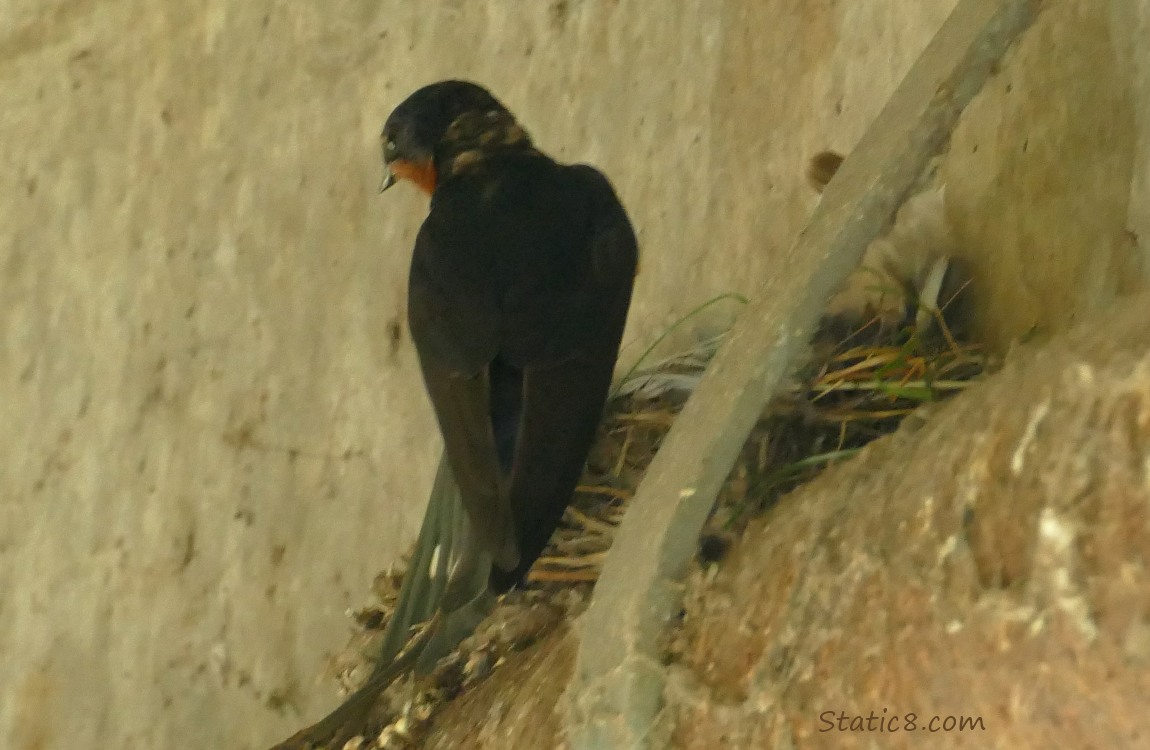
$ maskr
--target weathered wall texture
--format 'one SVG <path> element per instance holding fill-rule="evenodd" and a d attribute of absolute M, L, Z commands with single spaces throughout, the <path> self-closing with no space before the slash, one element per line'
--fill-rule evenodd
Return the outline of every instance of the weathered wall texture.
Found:
<path fill-rule="evenodd" d="M 487 81 L 554 154 L 604 165 L 632 211 L 646 253 L 629 341 L 641 343 L 683 312 L 721 292 L 754 290 L 778 248 L 797 232 L 814 199 L 801 177 L 806 157 L 827 145 L 848 151 L 953 4 L 871 0 L 835 4 L 782 0 L 650 5 L 636 0 L 556 0 L 550 3 L 350 0 L 323 4 L 21 0 L 0 7 L 0 625 L 0 744 L 19 750 L 75 747 L 260 748 L 332 705 L 331 686 L 316 682 L 325 655 L 343 642 L 343 608 L 361 601 L 372 575 L 395 556 L 418 522 L 438 447 L 403 324 L 406 265 L 424 201 L 410 190 L 377 199 L 377 131 L 389 108 L 417 85 L 448 75 Z M 1121 173 L 1124 154 L 1148 147 L 1124 126 L 1124 141 L 1105 163 Z M 1034 55 L 1043 66 L 1067 40 L 1051 37 Z M 1132 104 L 1121 91 L 1104 102 L 1130 119 Z M 1095 141 L 1065 140 L 1061 149 L 1096 147 Z M 1093 23 L 1091 39 L 1104 48 L 1105 27 Z M 1053 125 L 1033 140 L 1062 137 Z M 1112 205 L 1106 222 L 1126 220 Z"/>
<path fill-rule="evenodd" d="M 1049 335 L 1143 284 L 1143 259 L 1135 232 L 1147 221 L 1146 191 L 1150 102 L 1145 86 L 1149 60 L 1143 44 L 1135 44 L 1140 22 L 1150 15 L 1150 4 L 1134 0 L 1063 0 L 1050 3 L 1004 63 L 1001 73 L 968 108 L 955 134 L 943 171 L 951 215 L 978 278 L 982 331 L 999 347 L 1026 334 Z M 1137 173 L 1137 192 L 1131 193 L 1132 180 Z"/>
<path fill-rule="evenodd" d="M 912 418 L 897 434 L 869 445 L 855 460 L 836 468 L 787 498 L 750 530 L 712 582 L 700 577 L 688 586 L 681 664 L 675 668 L 667 715 L 676 748 L 954 748 L 1143 747 L 1150 732 L 1150 718 L 1140 707 L 1150 686 L 1150 560 L 1150 465 L 1146 458 L 1150 428 L 1150 298 L 1143 295 L 1014 360 L 1000 373 L 941 407 L 925 422 Z M 849 727 L 853 716 L 918 717 L 915 730 L 871 722 L 871 732 Z M 981 719 L 981 727 L 939 732 L 948 716 Z"/>
<path fill-rule="evenodd" d="M 1132 234 L 1131 239 L 1137 243 L 1143 271 L 1150 269 L 1150 46 L 1144 43 L 1150 36 L 1150 3 L 1145 0 L 1116 0 L 1109 3 L 1112 35 L 1115 41 L 1119 67 L 1128 75 L 1128 85 L 1134 112 L 1136 138 L 1129 208 L 1128 225 Z"/>

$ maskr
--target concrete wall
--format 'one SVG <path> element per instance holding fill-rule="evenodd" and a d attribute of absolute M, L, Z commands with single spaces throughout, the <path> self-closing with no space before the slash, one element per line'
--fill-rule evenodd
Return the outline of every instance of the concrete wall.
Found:
<path fill-rule="evenodd" d="M 319 679 L 325 655 L 344 643 L 343 610 L 363 601 L 371 579 L 414 535 L 439 448 L 403 322 L 406 266 L 425 200 L 408 189 L 378 199 L 377 128 L 391 107 L 415 87 L 445 76 L 465 76 L 490 84 L 546 148 L 561 158 L 599 163 L 613 177 L 638 227 L 645 254 L 625 361 L 665 325 L 718 293 L 754 290 L 814 204 L 802 175 L 807 157 L 826 146 L 848 151 L 954 3 L 857 0 L 847 3 L 759 0 L 651 4 L 632 0 L 558 0 L 548 3 L 348 0 L 323 4 L 21 0 L 0 6 L 0 682 L 0 746 L 23 750 L 71 747 L 259 748 L 334 705 L 332 685 Z M 1094 100 L 1044 120 L 1042 163 L 1081 148 L 1070 166 L 1094 165 L 1091 148 L 1107 151 L 1089 185 L 1106 185 L 1107 215 L 1073 247 L 1125 230 L 1135 152 L 1147 167 L 1147 102 L 1134 94 L 1132 24 L 1102 21 L 1108 9 L 1099 3 L 1087 27 L 1092 51 L 1113 49 L 1106 75 L 1126 86 L 1103 94 L 1084 82 L 1066 90 Z M 983 184 L 970 177 L 954 212 L 972 235 L 1006 245 L 987 218 Z M 1120 140 L 1063 136 L 1070 123 L 1085 129 L 1114 112 L 1122 117 Z M 1034 41 L 1033 64 L 1042 67 L 1075 33 Z M 1064 216 L 1081 192 L 1070 177 L 1053 184 Z M 1091 304 L 1118 286 L 1112 269 L 1081 294 Z M 1146 2 L 1114 0 L 1113 13 L 1147 21 Z M 970 130 L 990 133 L 993 154 L 1015 130 Z M 1050 2 L 1088 15 L 1089 0 Z M 1108 269 L 1126 262 L 1110 243 Z M 1016 101 L 1046 96 L 1014 88 Z M 1145 198 L 1150 177 L 1132 181 Z"/>
<path fill-rule="evenodd" d="M 1000 76 L 990 82 L 963 115 L 944 166 L 949 212 L 981 284 L 976 288 L 983 334 L 1000 348 L 1019 336 L 1049 336 L 1144 284 L 1144 255 L 1150 247 L 1150 204 L 1146 188 L 1150 177 L 1150 104 L 1147 73 L 1150 61 L 1145 42 L 1150 4 L 1139 0 L 1063 0 L 1047 3 L 1046 9 L 1004 62 Z"/>

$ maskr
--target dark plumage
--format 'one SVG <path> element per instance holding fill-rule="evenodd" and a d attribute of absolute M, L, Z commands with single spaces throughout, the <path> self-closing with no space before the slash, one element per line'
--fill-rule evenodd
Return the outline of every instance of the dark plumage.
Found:
<path fill-rule="evenodd" d="M 381 136 L 386 174 L 380 191 L 406 179 L 431 196 L 430 210 L 416 238 L 409 281 L 409 325 L 446 448 L 417 543 L 373 675 L 334 712 L 278 747 L 301 748 L 316 743 L 341 743 L 359 731 L 376 698 L 394 678 L 412 666 L 425 673 L 475 628 L 498 594 L 518 584 L 544 548 L 570 500 L 602 414 L 628 310 L 637 263 L 637 243 L 627 215 L 607 179 L 592 167 L 561 165 L 538 150 L 508 110 L 485 89 L 464 81 L 444 81 L 417 90 L 388 116 Z M 430 620 L 422 636 L 399 657 L 413 625 Z"/>
<path fill-rule="evenodd" d="M 394 111 L 383 129 L 385 161 L 398 179 L 418 174 L 417 184 L 431 192 L 431 207 L 415 243 L 409 286 L 409 324 L 445 442 L 446 450 L 475 534 L 494 562 L 490 582 L 497 592 L 511 587 L 526 573 L 555 528 L 577 482 L 605 403 L 628 308 L 637 261 L 636 241 L 625 211 L 605 177 L 592 167 L 561 165 L 537 150 L 507 109 L 481 87 L 451 80 L 420 89 Z"/>

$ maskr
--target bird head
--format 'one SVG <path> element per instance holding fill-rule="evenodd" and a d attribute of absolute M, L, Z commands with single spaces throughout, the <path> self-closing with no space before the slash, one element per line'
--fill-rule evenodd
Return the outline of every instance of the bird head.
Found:
<path fill-rule="evenodd" d="M 409 180 L 426 193 L 431 194 L 440 180 L 474 163 L 493 150 L 508 147 L 530 146 L 530 140 L 506 107 L 484 88 L 466 81 L 450 80 L 428 85 L 418 90 L 396 107 L 386 120 L 381 135 L 385 172 L 380 193 L 402 180 Z"/>

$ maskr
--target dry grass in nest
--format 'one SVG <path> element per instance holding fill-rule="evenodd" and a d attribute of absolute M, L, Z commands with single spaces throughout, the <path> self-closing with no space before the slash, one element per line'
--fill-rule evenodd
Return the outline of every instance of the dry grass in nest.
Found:
<path fill-rule="evenodd" d="M 392 684 L 379 711 L 382 733 L 347 745 L 360 750 L 414 746 L 437 707 L 488 675 L 508 654 L 529 646 L 566 619 L 582 611 L 612 543 L 614 532 L 656 451 L 720 343 L 722 335 L 646 369 L 629 373 L 613 396 L 583 478 L 558 530 L 530 573 L 528 585 L 503 596 L 499 607 L 453 655 L 442 661 L 430 685 L 417 694 L 409 683 Z M 836 343 L 816 343 L 814 356 L 783 394 L 771 403 L 751 434 L 722 491 L 700 544 L 700 561 L 707 563 L 718 559 L 750 518 L 768 508 L 778 497 L 810 479 L 832 463 L 847 459 L 869 441 L 895 430 L 902 419 L 923 404 L 938 401 L 958 392 L 984 371 L 984 358 L 977 347 L 957 342 L 947 333 L 931 345 L 907 329 L 887 335 L 870 325 Z M 405 568 L 403 562 L 376 577 L 375 603 L 353 614 L 357 627 L 349 647 L 332 665 L 345 689 L 351 691 L 371 670 L 370 660 L 393 609 Z"/>

